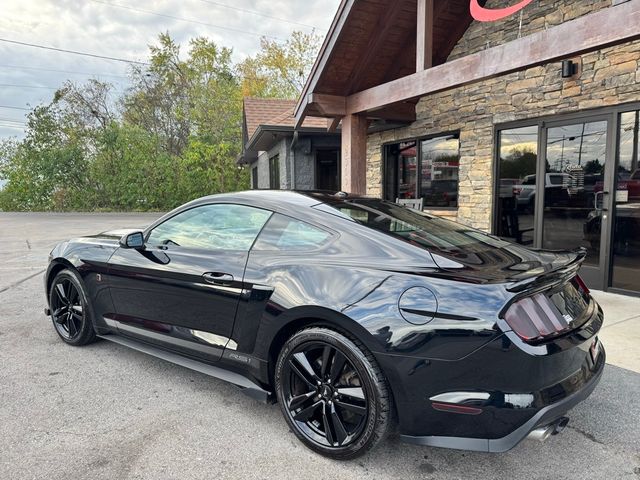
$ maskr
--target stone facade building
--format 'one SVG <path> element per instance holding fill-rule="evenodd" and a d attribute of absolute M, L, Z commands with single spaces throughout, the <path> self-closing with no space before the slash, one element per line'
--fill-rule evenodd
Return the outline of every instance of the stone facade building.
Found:
<path fill-rule="evenodd" d="M 342 121 L 342 190 L 391 200 L 416 198 L 424 202 L 423 210 L 531 247 L 553 249 L 585 248 L 588 253 L 582 272 L 590 287 L 640 294 L 640 133 L 640 0 L 540 0 L 533 2 L 490 0 L 478 3 L 498 20 L 478 21 L 470 14 L 469 0 L 401 0 L 393 2 L 343 0 L 333 25 L 294 113 L 298 123 L 309 114 Z"/>

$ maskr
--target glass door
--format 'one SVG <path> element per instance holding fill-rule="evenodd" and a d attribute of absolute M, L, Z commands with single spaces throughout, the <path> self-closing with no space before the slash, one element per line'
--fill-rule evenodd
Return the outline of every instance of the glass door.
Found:
<path fill-rule="evenodd" d="M 609 222 L 608 213 L 611 201 L 609 193 L 612 189 L 608 187 L 612 180 L 613 165 L 609 143 L 609 119 L 605 117 L 560 124 L 550 122 L 543 130 L 545 149 L 545 157 L 539 166 L 537 192 L 543 197 L 537 200 L 537 208 L 542 214 L 540 233 L 542 248 L 553 250 L 569 250 L 585 247 L 588 253 L 581 274 L 587 283 L 597 289 L 603 289 L 606 283 L 607 253 L 608 246 L 607 237 Z"/>
<path fill-rule="evenodd" d="M 611 245 L 612 251 L 612 258 L 611 287 L 640 293 L 640 167 L 639 162 L 640 140 L 640 111 L 635 111 L 622 113 L 619 118 L 618 147 L 618 164 L 615 179 L 613 218 L 613 228 Z"/>

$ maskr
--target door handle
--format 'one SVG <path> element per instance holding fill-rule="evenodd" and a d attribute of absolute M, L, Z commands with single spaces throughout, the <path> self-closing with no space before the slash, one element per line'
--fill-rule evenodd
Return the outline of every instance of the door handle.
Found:
<path fill-rule="evenodd" d="M 227 273 L 213 272 L 207 272 L 202 275 L 203 279 L 208 283 L 216 285 L 226 286 L 231 285 L 234 280 L 233 275 Z"/>

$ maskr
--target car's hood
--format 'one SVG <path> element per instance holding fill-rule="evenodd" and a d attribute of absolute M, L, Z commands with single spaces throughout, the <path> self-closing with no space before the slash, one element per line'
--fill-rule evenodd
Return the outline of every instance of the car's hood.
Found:
<path fill-rule="evenodd" d="M 506 245 L 491 246 L 471 252 L 445 252 L 439 251 L 431 253 L 435 262 L 442 269 L 459 277 L 464 277 L 472 281 L 485 282 L 519 282 L 557 271 L 577 262 L 581 262 L 584 255 L 582 251 L 550 251 L 529 249 L 518 245 L 502 243 Z"/>

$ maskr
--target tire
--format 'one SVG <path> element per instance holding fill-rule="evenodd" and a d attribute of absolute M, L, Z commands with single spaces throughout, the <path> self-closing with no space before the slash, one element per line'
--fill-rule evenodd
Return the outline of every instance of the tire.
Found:
<path fill-rule="evenodd" d="M 54 329 L 65 343 L 75 346 L 81 346 L 89 344 L 96 340 L 96 336 L 93 326 L 93 318 L 92 309 L 82 281 L 78 274 L 74 270 L 66 269 L 59 272 L 54 278 L 49 293 L 49 302 Z"/>
<path fill-rule="evenodd" d="M 283 414 L 292 431 L 311 450 L 333 459 L 346 460 L 362 455 L 384 439 L 390 428 L 392 411 L 392 398 L 384 375 L 370 352 L 358 341 L 326 328 L 312 327 L 297 332 L 284 345 L 278 357 L 275 370 L 275 384 L 277 397 Z"/>

